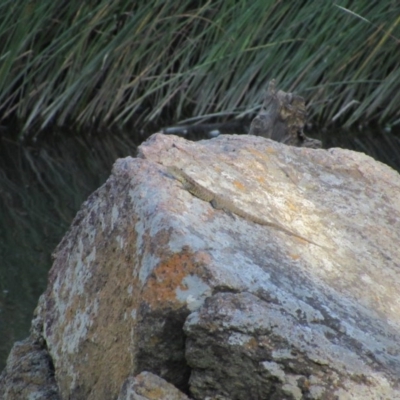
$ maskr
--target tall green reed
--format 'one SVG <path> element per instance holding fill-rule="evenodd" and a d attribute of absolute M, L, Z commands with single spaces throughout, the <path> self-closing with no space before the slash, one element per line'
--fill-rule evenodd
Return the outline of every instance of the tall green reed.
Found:
<path fill-rule="evenodd" d="M 199 3 L 183 2 L 104 0 L 81 2 L 56 2 L 49 0 L 5 0 L 0 7 L 0 107 L 4 119 L 13 114 L 25 122 L 25 133 L 34 126 L 61 125 L 106 126 L 144 123 L 157 120 L 162 116 L 175 120 L 196 116 L 238 117 L 255 111 L 261 102 L 264 89 L 271 78 L 276 78 L 282 89 L 299 92 L 308 99 L 310 117 L 322 123 L 365 124 L 373 120 L 390 126 L 400 123 L 399 92 L 400 73 L 398 53 L 400 40 L 400 4 L 396 1 L 375 2 L 360 0 L 282 2 L 273 0 L 236 1 L 210 0 Z"/>

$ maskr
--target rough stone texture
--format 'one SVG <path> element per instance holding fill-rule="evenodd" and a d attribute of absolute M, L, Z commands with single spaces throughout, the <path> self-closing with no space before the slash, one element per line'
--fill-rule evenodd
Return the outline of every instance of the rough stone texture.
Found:
<path fill-rule="evenodd" d="M 266 91 L 264 101 L 259 113 L 252 121 L 248 134 L 253 135 L 260 136 L 293 146 L 313 148 L 321 148 L 323 143 L 319 140 L 305 136 L 303 129 L 306 121 L 306 108 L 304 98 L 293 93 L 287 93 L 281 90 L 276 91 L 276 83 L 273 79 L 269 84 L 268 90 Z"/>
<path fill-rule="evenodd" d="M 189 316 L 185 326 L 185 332 L 188 336 L 186 355 L 189 365 L 193 368 L 190 381 L 191 394 L 198 400 L 218 394 L 232 400 L 243 399 L 269 399 L 273 400 L 290 399 L 389 399 L 398 398 L 398 393 L 391 388 L 386 376 L 380 370 L 379 363 L 372 359 L 365 348 L 356 352 L 350 348 L 356 343 L 348 343 L 348 337 L 340 334 L 337 329 L 321 322 L 312 308 L 295 304 L 290 315 L 283 313 L 283 307 L 278 298 L 267 298 L 262 294 L 255 295 L 243 292 L 238 294 L 230 293 L 219 293 L 207 299 L 203 307 Z"/>
<path fill-rule="evenodd" d="M 60 398 L 54 376 L 54 369 L 48 351 L 30 338 L 15 343 L 8 358 L 6 367 L 0 376 L 0 400 L 22 400 L 26 399 L 55 400 L 59 400 Z"/>
<path fill-rule="evenodd" d="M 117 400 L 190 400 L 187 396 L 181 392 L 172 385 L 156 375 L 145 371 L 135 377 L 131 377 L 127 378 L 123 385 L 120 393 Z"/>
<path fill-rule="evenodd" d="M 206 392 L 221 400 L 238 383 L 226 378 L 230 386 L 221 388 L 220 369 L 235 377 L 237 367 L 230 362 L 231 357 L 253 368 L 256 359 L 263 384 L 288 398 L 331 398 L 362 390 L 363 399 L 400 398 L 397 379 L 400 375 L 400 303 L 399 299 L 400 275 L 400 177 L 395 171 L 362 154 L 339 149 L 319 150 L 291 147 L 256 136 L 224 136 L 198 143 L 159 134 L 152 137 L 139 148 L 139 158 L 118 159 L 108 181 L 85 201 L 68 232 L 56 250 L 47 290 L 40 300 L 31 335 L 43 341 L 52 359 L 61 399 L 96 400 L 117 398 L 125 379 L 148 370 L 186 392 L 189 375 L 193 368 L 191 390 L 198 400 Z M 281 232 L 226 213 L 193 196 L 168 174 L 162 164 L 178 166 L 207 188 L 228 197 L 247 212 L 274 221 L 325 247 L 321 248 Z M 205 348 L 198 352 L 203 340 L 216 347 L 210 336 L 218 333 L 222 322 L 228 321 L 221 332 L 221 353 L 215 354 L 222 364 L 203 390 L 205 380 L 198 363 L 214 363 Z M 187 355 L 191 367 L 186 364 L 184 323 L 190 313 L 186 328 L 190 338 Z M 219 314 L 213 303 L 222 301 L 227 305 Z M 215 322 L 206 319 L 204 314 L 209 308 L 215 316 Z M 246 346 L 256 346 L 249 361 Z M 239 390 L 232 398 L 247 399 Z M 244 344 L 242 349 L 234 348 L 236 342 Z M 207 297 L 210 302 L 199 311 Z M 192 352 L 199 354 L 199 361 L 195 360 Z M 248 394 L 258 389 L 248 387 Z"/>

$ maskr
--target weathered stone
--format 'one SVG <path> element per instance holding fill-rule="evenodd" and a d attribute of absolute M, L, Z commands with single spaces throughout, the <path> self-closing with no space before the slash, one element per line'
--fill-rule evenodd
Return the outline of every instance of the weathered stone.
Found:
<path fill-rule="evenodd" d="M 54 368 L 52 364 L 51 359 L 47 351 L 39 345 L 31 338 L 15 343 L 8 358 L 6 367 L 0 376 L 0 400 L 18 400 L 29 399 L 52 400 L 59 400 L 60 398 L 54 376 Z"/>
<path fill-rule="evenodd" d="M 317 310 L 300 303 L 287 305 L 279 299 L 279 293 L 273 298 L 260 292 L 257 296 L 249 293 L 219 293 L 207 299 L 203 307 L 189 316 L 185 326 L 185 331 L 188 337 L 186 349 L 187 360 L 192 369 L 190 384 L 191 392 L 195 399 L 202 399 L 219 394 L 231 400 L 244 399 L 298 400 L 303 399 L 392 399 L 399 395 L 390 385 L 389 380 L 373 364 L 374 360 L 366 349 L 357 349 L 354 343 L 350 344 L 348 336 L 325 321 L 322 315 L 317 316 Z M 391 362 L 388 354 L 386 362 Z M 375 344 L 365 343 L 371 347 Z"/>
<path fill-rule="evenodd" d="M 155 135 L 140 147 L 138 158 L 118 159 L 108 181 L 85 202 L 65 237 L 56 250 L 47 290 L 41 298 L 32 329 L 32 338 L 50 353 L 61 399 L 96 400 L 117 398 L 126 379 L 145 371 L 154 373 L 188 394 L 189 375 L 193 367 L 192 391 L 198 400 L 202 389 L 194 379 L 201 377 L 192 353 L 210 332 L 217 334 L 223 318 L 229 321 L 235 303 L 241 322 L 236 324 L 239 339 L 243 332 L 266 347 L 251 354 L 258 361 L 263 382 L 286 396 L 321 397 L 327 392 L 346 399 L 344 392 L 356 378 L 365 399 L 378 399 L 381 393 L 390 393 L 391 398 L 399 397 L 398 380 L 400 373 L 400 304 L 398 300 L 400 247 L 400 178 L 396 172 L 364 155 L 340 149 L 320 150 L 291 147 L 256 136 L 224 136 L 195 144 L 173 136 Z M 320 247 L 267 226 L 260 226 L 247 219 L 225 213 L 192 195 L 167 173 L 164 165 L 177 165 L 204 187 L 228 198 L 250 214 L 271 220 L 324 247 Z M 194 322 L 193 315 L 201 315 L 219 299 L 226 301 L 226 314 L 218 314 L 214 308 L 215 321 L 206 328 Z M 216 399 L 234 393 L 234 382 L 222 388 L 211 377 L 206 390 Z M 234 348 L 225 341 L 221 345 L 222 368 L 231 369 L 230 358 L 248 351 Z M 349 361 L 350 372 L 336 371 L 347 387 L 326 387 L 333 370 Z M 190 313 L 187 327 L 190 338 L 188 349 L 189 367 L 186 361 L 184 323 Z M 246 322 L 253 314 L 259 317 L 258 325 Z M 308 335 L 300 345 L 299 332 Z M 227 298 L 217 293 L 237 293 Z M 288 358 L 286 349 L 297 350 Z M 210 298 L 199 314 L 193 314 Z M 242 365 L 254 365 L 244 357 Z M 8 378 L 14 372 L 7 363 Z M 232 398 L 244 398 L 239 390 Z M 274 346 L 282 353 L 272 353 Z"/>
<path fill-rule="evenodd" d="M 253 135 L 260 136 L 290 145 L 299 147 L 318 148 L 322 148 L 322 141 L 308 137 L 304 133 L 304 128 L 306 120 L 306 108 L 304 98 L 294 93 L 288 93 L 281 90 L 276 91 L 275 80 L 272 80 L 269 84 L 268 90 L 266 91 L 264 101 L 260 111 L 257 116 L 253 119 L 248 134 Z"/>
<path fill-rule="evenodd" d="M 156 375 L 149 372 L 143 372 L 135 377 L 128 377 L 123 385 L 120 393 L 117 400 L 189 400 L 189 398 L 175 387 Z"/>
<path fill-rule="evenodd" d="M 127 158 L 116 163 L 113 174 L 104 186 L 96 192 L 86 201 L 67 234 L 54 253 L 55 261 L 49 277 L 49 287 L 42 301 L 44 328 L 43 335 L 53 359 L 56 370 L 56 376 L 63 398 L 88 399 L 110 399 L 117 393 L 128 375 L 145 370 L 163 374 L 166 379 L 182 387 L 188 380 L 188 370 L 184 361 L 184 341 L 182 326 L 188 313 L 185 302 L 175 296 L 175 290 L 185 276 L 181 263 L 190 270 L 189 255 L 184 253 L 174 254 L 169 249 L 170 236 L 173 231 L 169 211 L 163 208 L 160 190 L 167 178 L 160 173 L 160 167 L 142 160 Z M 156 178 L 149 186 L 145 181 L 152 181 L 151 175 Z"/>

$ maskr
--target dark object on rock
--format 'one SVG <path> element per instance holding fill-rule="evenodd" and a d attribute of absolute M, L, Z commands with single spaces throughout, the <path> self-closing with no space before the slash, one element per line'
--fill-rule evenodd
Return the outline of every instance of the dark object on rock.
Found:
<path fill-rule="evenodd" d="M 306 118 L 306 110 L 304 98 L 292 93 L 287 93 L 281 90 L 276 91 L 275 80 L 271 80 L 260 112 L 252 121 L 249 132 L 250 135 L 261 136 L 290 145 L 300 147 L 321 148 L 323 144 L 319 140 L 310 138 L 305 135 L 303 131 Z"/>

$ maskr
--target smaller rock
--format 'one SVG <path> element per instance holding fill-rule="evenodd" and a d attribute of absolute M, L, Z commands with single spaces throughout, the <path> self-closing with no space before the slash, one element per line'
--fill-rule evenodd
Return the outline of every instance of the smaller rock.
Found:
<path fill-rule="evenodd" d="M 118 400 L 189 400 L 189 398 L 174 386 L 153 373 L 144 371 L 135 377 L 131 376 L 126 379 L 121 389 Z"/>
<path fill-rule="evenodd" d="M 15 343 L 8 358 L 6 367 L 0 376 L 0 400 L 7 400 L 36 399 L 45 400 L 60 400 L 58 389 L 54 376 L 54 368 L 50 357 L 46 349 L 41 347 L 39 344 L 30 338 Z"/>
<path fill-rule="evenodd" d="M 307 137 L 303 131 L 306 120 L 306 108 L 304 98 L 292 93 L 287 93 L 281 90 L 276 91 L 275 80 L 272 80 L 269 84 L 268 90 L 266 92 L 263 105 L 259 113 L 252 121 L 249 132 L 250 135 L 260 136 L 290 145 L 300 147 L 319 148 L 323 147 L 321 141 Z"/>

